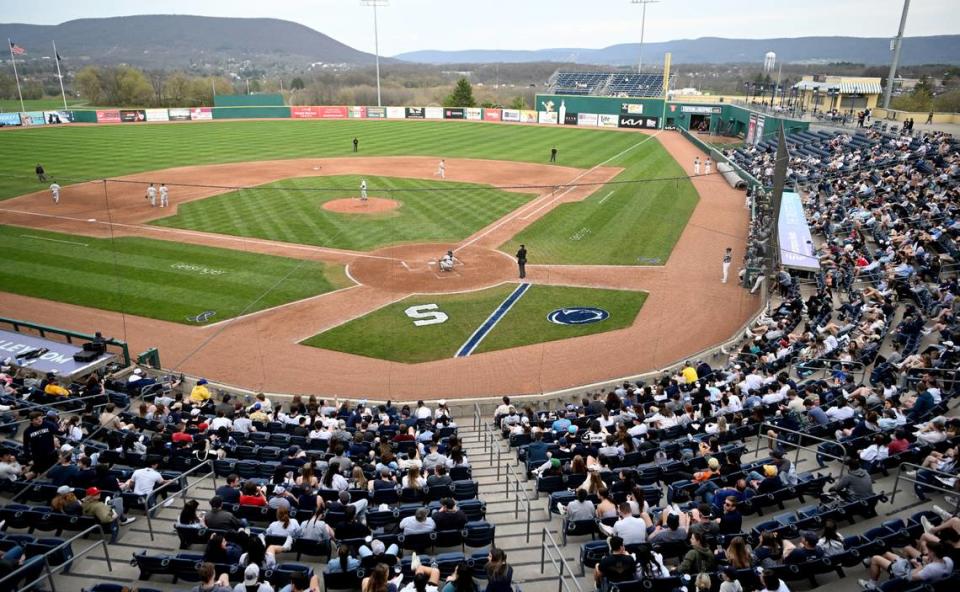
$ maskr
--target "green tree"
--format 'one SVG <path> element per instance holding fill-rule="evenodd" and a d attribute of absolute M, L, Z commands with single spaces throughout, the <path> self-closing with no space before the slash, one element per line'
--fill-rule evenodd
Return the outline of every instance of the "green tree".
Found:
<path fill-rule="evenodd" d="M 262 86 L 260 80 L 256 79 L 250 81 L 250 93 L 257 93 L 262 91 Z"/>
<path fill-rule="evenodd" d="M 177 71 L 170 74 L 166 77 L 164 88 L 165 96 L 170 105 L 175 106 L 184 106 L 188 105 L 188 98 L 190 95 L 191 77 L 182 72 Z"/>
<path fill-rule="evenodd" d="M 94 66 L 88 66 L 79 71 L 75 80 L 75 86 L 79 90 L 81 97 L 85 99 L 89 104 L 96 105 L 102 104 L 103 93 L 103 89 L 100 78 L 100 69 Z"/>
<path fill-rule="evenodd" d="M 472 87 L 468 80 L 462 76 L 457 82 L 452 94 L 445 98 L 443 104 L 446 107 L 472 107 L 476 106 L 476 102 L 473 96 Z"/>
<path fill-rule="evenodd" d="M 951 112 L 955 113 L 960 112 L 960 90 L 953 90 L 937 96 L 934 100 L 934 110 L 940 112 Z"/>
<path fill-rule="evenodd" d="M 295 77 L 291 82 L 291 89 L 296 90 L 302 90 L 305 88 L 305 84 L 304 80 L 300 77 Z"/>
<path fill-rule="evenodd" d="M 527 104 L 523 96 L 515 96 L 511 101 L 508 108 L 518 110 L 528 109 Z"/>
<path fill-rule="evenodd" d="M 30 80 L 22 82 L 22 93 L 23 99 L 28 100 L 39 99 L 43 97 L 43 84 L 37 80 Z"/>

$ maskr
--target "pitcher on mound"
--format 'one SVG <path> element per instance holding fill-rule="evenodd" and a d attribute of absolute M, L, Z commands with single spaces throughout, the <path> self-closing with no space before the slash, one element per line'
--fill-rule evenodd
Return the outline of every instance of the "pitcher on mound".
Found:
<path fill-rule="evenodd" d="M 367 191 L 367 184 L 365 179 L 361 179 L 360 188 L 360 202 L 366 202 L 368 198 Z"/>

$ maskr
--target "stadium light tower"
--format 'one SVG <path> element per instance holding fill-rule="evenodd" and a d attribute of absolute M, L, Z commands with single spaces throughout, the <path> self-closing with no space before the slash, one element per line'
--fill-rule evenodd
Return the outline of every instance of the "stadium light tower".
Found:
<path fill-rule="evenodd" d="M 889 109 L 894 81 L 899 64 L 903 37 L 910 4 L 910 0 L 904 0 L 903 8 L 897 36 L 891 41 L 891 49 L 894 53 L 886 86 L 883 97 L 883 109 Z"/>
<path fill-rule="evenodd" d="M 373 6 L 374 21 L 375 41 L 376 75 L 377 83 L 377 105 L 382 107 L 381 94 L 380 67 L 379 55 L 378 26 L 377 9 L 381 6 L 387 6 L 390 0 L 361 0 L 361 4 L 364 6 Z"/>
<path fill-rule="evenodd" d="M 631 0 L 631 4 L 638 4 L 642 6 L 641 28 L 641 32 L 638 67 L 638 73 L 642 73 L 642 61 L 645 27 L 645 18 L 647 5 L 650 4 L 659 2 L 659 0 Z"/>

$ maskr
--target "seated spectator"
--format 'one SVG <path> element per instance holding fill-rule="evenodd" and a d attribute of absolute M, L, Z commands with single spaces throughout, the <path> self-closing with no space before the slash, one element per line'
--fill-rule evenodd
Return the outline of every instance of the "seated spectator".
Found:
<path fill-rule="evenodd" d="M 467 561 L 463 561 L 457 565 L 453 574 L 447 578 L 446 582 L 439 592 L 479 592 L 473 578 L 472 569 Z"/>
<path fill-rule="evenodd" d="M 932 583 L 949 577 L 953 571 L 954 567 L 953 561 L 948 555 L 948 549 L 941 543 L 934 542 L 927 545 L 927 552 L 921 556 L 915 549 L 911 549 L 905 558 L 888 551 L 882 555 L 875 555 L 870 559 L 869 570 L 869 579 L 862 579 L 858 581 L 865 590 L 878 590 L 880 577 L 883 572 L 887 572 L 893 577 L 906 579 L 913 582 L 921 582 Z"/>
<path fill-rule="evenodd" d="M 874 495 L 873 485 L 873 481 L 869 473 L 861 467 L 859 458 L 850 458 L 847 463 L 848 470 L 845 475 L 838 480 L 834 485 L 829 488 L 829 491 L 843 495 L 850 499 L 862 499 Z"/>
<path fill-rule="evenodd" d="M 822 551 L 824 556 L 829 556 L 837 555 L 844 552 L 845 548 L 843 542 L 844 536 L 838 532 L 836 522 L 831 519 L 824 521 L 824 526 L 822 534 L 817 543 L 817 547 Z"/>
<path fill-rule="evenodd" d="M 759 545 L 753 551 L 753 563 L 763 567 L 774 567 L 779 566 L 782 562 L 784 551 L 784 546 L 776 532 L 765 531 L 760 534 Z"/>
<path fill-rule="evenodd" d="M 327 562 L 326 573 L 346 573 L 356 571 L 360 566 L 360 560 L 350 555 L 350 547 L 347 545 L 340 545 L 337 549 L 337 557 Z M 362 548 L 361 555 L 362 557 Z"/>
<path fill-rule="evenodd" d="M 205 526 L 202 513 L 198 513 L 199 502 L 196 500 L 188 500 L 184 503 L 184 507 L 181 512 L 176 524 L 179 526 L 187 526 L 199 528 Z"/>
<path fill-rule="evenodd" d="M 238 563 L 244 550 L 238 545 L 227 541 L 221 533 L 213 533 L 205 548 L 203 556 L 203 561 L 212 563 L 223 564 L 234 564 Z"/>
<path fill-rule="evenodd" d="M 238 584 L 233 588 L 233 592 L 274 592 L 273 586 L 268 582 L 260 581 L 260 568 L 256 563 L 252 563 L 246 566 L 244 573 L 244 578 L 242 583 Z"/>
<path fill-rule="evenodd" d="M 358 539 L 363 538 L 369 535 L 370 531 L 368 527 L 357 520 L 357 512 L 355 506 L 349 505 L 345 507 L 345 521 L 335 528 L 335 538 L 340 541 L 348 539 Z"/>
<path fill-rule="evenodd" d="M 486 566 L 487 584 L 484 592 L 512 592 L 512 583 L 513 569 L 507 562 L 507 555 L 502 549 L 495 547 L 491 547 L 488 557 L 488 561 Z"/>
<path fill-rule="evenodd" d="M 636 561 L 633 556 L 626 551 L 623 539 L 618 536 L 613 536 L 608 539 L 610 553 L 604 556 L 595 566 L 594 577 L 598 589 L 603 589 L 603 582 L 617 583 L 635 579 Z"/>
<path fill-rule="evenodd" d="M 435 521 L 430 517 L 427 508 L 418 508 L 414 516 L 409 516 L 400 521 L 399 527 L 404 535 L 418 534 L 434 532 L 437 529 Z"/>
<path fill-rule="evenodd" d="M 743 592 L 743 588 L 737 578 L 736 571 L 731 567 L 730 566 L 723 568 L 720 572 L 720 576 L 721 582 L 719 592 Z"/>
<path fill-rule="evenodd" d="M 18 462 L 15 454 L 9 450 L 5 450 L 0 456 L 0 480 L 16 481 L 22 477 L 24 473 L 24 467 Z"/>
<path fill-rule="evenodd" d="M 789 588 L 779 578 L 773 571 L 767 569 L 762 572 L 760 579 L 763 587 L 760 592 L 790 592 Z"/>
<path fill-rule="evenodd" d="M 691 531 L 690 540 L 691 549 L 686 554 L 677 569 L 678 573 L 689 575 L 693 575 L 705 572 L 711 572 L 715 570 L 716 566 L 716 558 L 709 545 L 707 539 L 708 535 Z"/>
<path fill-rule="evenodd" d="M 223 500 L 218 496 L 214 496 L 209 503 L 212 510 L 204 516 L 204 521 L 207 527 L 214 530 L 235 531 L 246 526 L 246 522 L 238 518 L 228 511 L 223 509 Z"/>
<path fill-rule="evenodd" d="M 396 478 L 392 473 L 390 468 L 386 467 L 379 468 L 379 476 L 368 483 L 369 491 L 374 492 L 380 490 L 387 490 L 396 489 L 397 485 Z"/>
<path fill-rule="evenodd" d="M 281 506 L 276 509 L 276 520 L 271 523 L 266 529 L 265 534 L 295 538 L 299 536 L 300 530 L 300 526 L 297 520 L 290 517 L 289 509 Z"/>
<path fill-rule="evenodd" d="M 440 577 L 440 573 L 439 569 L 427 566 L 421 565 L 414 572 L 412 581 L 398 591 L 401 592 L 439 592 Z"/>
<path fill-rule="evenodd" d="M 273 492 L 268 501 L 267 506 L 274 509 L 284 508 L 289 511 L 291 507 L 295 508 L 298 502 L 298 498 L 283 485 L 275 485 L 273 491 Z"/>
<path fill-rule="evenodd" d="M 47 477 L 52 484 L 59 486 L 69 483 L 79 474 L 79 469 L 73 462 L 72 451 L 61 451 L 59 454 L 59 460 L 57 464 L 50 468 L 47 472 Z"/>
<path fill-rule="evenodd" d="M 433 514 L 433 518 L 435 525 L 437 531 L 449 531 L 454 530 L 458 531 L 463 529 L 467 523 L 468 519 L 465 513 L 457 507 L 456 501 L 452 498 L 448 497 L 441 500 L 441 504 L 439 510 Z"/>
<path fill-rule="evenodd" d="M 649 534 L 648 541 L 652 543 L 659 543 L 678 542 L 685 541 L 687 537 L 686 529 L 680 527 L 680 517 L 677 513 L 664 511 L 661 516 L 663 520 L 663 524 L 658 524 L 653 532 Z"/>
<path fill-rule="evenodd" d="M 738 536 L 732 538 L 723 552 L 724 557 L 731 567 L 738 570 L 751 568 L 753 564 L 752 550 L 743 537 Z"/>
<path fill-rule="evenodd" d="M 574 521 L 591 520 L 595 518 L 596 514 L 596 509 L 592 501 L 587 499 L 588 495 L 586 490 L 578 488 L 576 492 L 576 498 L 564 506 L 558 504 L 558 508 L 561 515 L 566 515 L 568 520 Z"/>
<path fill-rule="evenodd" d="M 633 516 L 631 507 L 629 503 L 625 502 L 619 505 L 619 520 L 611 527 L 602 524 L 598 527 L 608 535 L 619 536 L 623 541 L 625 545 L 633 545 L 646 542 L 647 533 L 647 524 L 643 519 Z"/>
<path fill-rule="evenodd" d="M 824 555 L 823 550 L 818 546 L 819 536 L 814 531 L 806 531 L 801 534 L 801 545 L 784 550 L 784 564 L 799 564 L 814 559 L 821 559 Z"/>
<path fill-rule="evenodd" d="M 385 547 L 384 543 L 380 539 L 375 539 L 370 542 L 370 546 L 362 545 L 359 548 L 359 553 L 361 560 L 365 559 L 369 557 L 373 557 L 381 559 L 383 563 L 390 565 L 396 564 L 399 556 L 399 547 L 396 543 L 392 543 L 389 547 Z"/>
<path fill-rule="evenodd" d="M 326 490 L 345 491 L 349 488 L 349 484 L 347 480 L 340 472 L 341 467 L 340 463 L 331 459 L 327 469 L 321 480 L 321 488 Z"/>
<path fill-rule="evenodd" d="M 52 500 L 50 504 L 51 508 L 56 512 L 77 516 L 82 515 L 83 511 L 82 506 L 76 496 L 73 488 L 69 486 L 63 485 L 57 489 L 57 494 Z"/>
<path fill-rule="evenodd" d="M 325 511 L 323 507 L 318 507 L 310 519 L 301 524 L 299 538 L 314 541 L 324 542 L 329 541 L 335 537 L 334 529 L 327 524 L 323 519 Z"/>
<path fill-rule="evenodd" d="M 230 474 L 226 479 L 226 483 L 218 487 L 215 492 L 216 496 L 220 497 L 223 503 L 228 503 L 232 504 L 239 503 L 241 494 L 240 487 L 240 479 L 238 475 L 234 474 Z"/>
<path fill-rule="evenodd" d="M 204 561 L 198 568 L 199 582 L 192 590 L 192 592 L 232 592 L 230 585 L 228 573 L 222 573 L 218 578 L 216 575 L 216 568 L 210 561 Z"/>
<path fill-rule="evenodd" d="M 451 478 L 447 473 L 447 466 L 439 464 L 434 467 L 433 473 L 426 479 L 426 486 L 430 488 L 439 487 L 449 487 L 453 482 Z"/>
<path fill-rule="evenodd" d="M 82 507 L 83 515 L 95 517 L 99 523 L 107 528 L 111 531 L 111 543 L 115 543 L 119 533 L 119 526 L 124 525 L 128 525 L 136 520 L 132 517 L 125 517 L 115 511 L 100 499 L 100 491 L 95 486 L 87 490 L 85 496 L 82 501 Z"/>
<path fill-rule="evenodd" d="M 243 486 L 239 501 L 240 505 L 256 506 L 261 507 L 267 505 L 267 500 L 263 492 L 263 488 L 253 481 L 246 481 Z"/>

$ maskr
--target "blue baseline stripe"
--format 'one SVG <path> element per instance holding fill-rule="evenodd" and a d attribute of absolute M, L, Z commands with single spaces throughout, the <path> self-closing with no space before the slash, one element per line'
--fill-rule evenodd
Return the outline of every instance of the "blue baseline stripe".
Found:
<path fill-rule="evenodd" d="M 472 353 L 485 337 L 495 326 L 500 320 L 529 288 L 531 284 L 527 283 L 522 283 L 512 292 L 460 348 L 455 355 L 455 357 L 467 357 Z"/>

